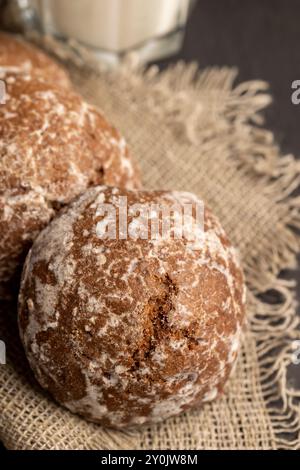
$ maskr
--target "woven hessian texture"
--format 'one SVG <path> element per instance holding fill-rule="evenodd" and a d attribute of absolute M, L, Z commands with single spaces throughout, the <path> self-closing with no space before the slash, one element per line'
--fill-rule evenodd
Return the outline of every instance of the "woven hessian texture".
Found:
<path fill-rule="evenodd" d="M 97 72 L 91 67 L 77 65 L 61 53 L 70 70 L 75 86 L 91 102 L 99 106 L 126 137 L 134 155 L 140 162 L 146 188 L 188 190 L 199 194 L 220 218 L 232 241 L 240 250 L 248 287 L 248 327 L 236 371 L 220 400 L 157 425 L 128 432 L 108 430 L 86 422 L 57 405 L 41 391 L 30 374 L 18 337 L 14 307 L 7 302 L 1 302 L 0 338 L 6 340 L 8 364 L 0 367 L 0 438 L 9 449 L 261 449 L 300 448 L 300 422 L 299 393 L 286 384 L 286 373 L 293 354 L 293 341 L 299 338 L 293 282 L 281 280 L 279 274 L 282 269 L 293 267 L 299 246 L 299 240 L 293 229 L 300 226 L 299 199 L 291 195 L 299 183 L 300 167 L 292 156 L 281 156 L 271 133 L 263 129 L 260 112 L 270 101 L 264 82 L 256 81 L 235 86 L 236 71 L 231 69 L 214 69 L 198 72 L 196 65 L 178 64 L 160 75 L 155 66 L 146 72 L 139 70 L 130 59 L 116 72 Z M 263 300 L 261 294 L 270 290 L 279 292 L 281 300 L 276 304 L 270 304 Z"/>

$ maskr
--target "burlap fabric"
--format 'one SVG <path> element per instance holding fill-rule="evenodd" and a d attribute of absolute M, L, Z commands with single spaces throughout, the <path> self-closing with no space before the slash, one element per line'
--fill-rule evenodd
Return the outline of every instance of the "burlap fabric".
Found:
<path fill-rule="evenodd" d="M 86 422 L 57 405 L 38 387 L 30 373 L 19 342 L 13 306 L 3 302 L 0 320 L 0 338 L 6 340 L 8 364 L 0 367 L 0 437 L 9 449 L 261 449 L 300 448 L 300 420 L 299 393 L 287 384 L 287 369 L 294 353 L 294 344 L 299 335 L 294 296 L 294 282 L 280 279 L 279 272 L 294 265 L 299 242 L 294 229 L 300 227 L 299 198 L 292 196 L 300 180 L 300 166 L 291 155 L 281 156 L 271 133 L 261 127 L 262 121 L 260 112 L 270 101 L 265 82 L 253 81 L 235 86 L 236 70 L 224 68 L 198 71 L 196 64 L 186 65 L 181 63 L 160 74 L 155 66 L 145 72 L 134 66 L 134 61 L 128 59 L 117 72 L 97 72 L 92 64 L 84 66 L 78 54 L 59 48 L 58 52 L 69 68 L 75 85 L 88 100 L 98 105 L 124 134 L 142 167 L 145 187 L 195 191 L 209 204 L 220 218 L 232 240 L 240 250 L 248 286 L 248 329 L 236 371 L 221 400 L 157 425 L 127 432 L 108 430 Z M 277 303 L 269 303 L 261 294 L 271 291 L 281 294 Z"/>

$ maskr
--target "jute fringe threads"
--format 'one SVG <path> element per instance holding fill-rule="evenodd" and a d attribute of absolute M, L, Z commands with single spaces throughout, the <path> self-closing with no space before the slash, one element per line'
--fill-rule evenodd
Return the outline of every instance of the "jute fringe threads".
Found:
<path fill-rule="evenodd" d="M 240 250 L 248 287 L 248 329 L 236 372 L 221 399 L 203 408 L 169 420 L 162 424 L 129 432 L 111 431 L 85 422 L 57 405 L 41 391 L 28 370 L 18 338 L 15 321 L 9 305 L 2 303 L 3 312 L 0 318 L 0 335 L 8 346 L 8 365 L 0 367 L 0 438 L 8 448 L 19 449 L 300 449 L 300 392 L 287 385 L 287 369 L 292 360 L 294 341 L 300 338 L 294 295 L 295 283 L 281 279 L 278 275 L 282 269 L 294 268 L 300 240 L 295 230 L 300 228 L 300 197 L 292 197 L 300 182 L 300 165 L 292 155 L 281 156 L 271 133 L 261 127 L 262 122 L 261 110 L 270 103 L 266 82 L 253 81 L 234 86 L 237 71 L 229 68 L 213 68 L 199 72 L 197 65 L 179 63 L 160 74 L 155 66 L 145 71 L 136 66 L 131 57 L 117 72 L 99 71 L 77 47 L 57 45 L 52 39 L 43 43 L 58 55 L 70 71 L 74 84 L 87 99 L 102 109 L 127 138 L 133 153 L 140 161 L 144 176 L 145 187 L 195 191 L 219 216 L 232 240 Z M 280 300 L 275 305 L 261 299 L 263 294 L 269 291 L 278 294 Z"/>

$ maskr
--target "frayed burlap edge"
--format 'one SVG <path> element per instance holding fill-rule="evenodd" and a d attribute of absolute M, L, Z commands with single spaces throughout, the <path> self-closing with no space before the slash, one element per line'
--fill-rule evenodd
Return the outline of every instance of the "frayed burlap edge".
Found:
<path fill-rule="evenodd" d="M 295 282 L 280 279 L 280 270 L 294 268 L 299 247 L 299 238 L 296 232 L 300 227 L 300 196 L 292 196 L 300 183 L 300 164 L 290 155 L 281 158 L 278 148 L 273 141 L 273 135 L 268 131 L 256 126 L 262 123 L 260 112 L 270 102 L 270 98 L 266 92 L 267 86 L 263 81 L 253 81 L 234 87 L 237 70 L 231 69 L 209 69 L 199 74 L 197 64 L 187 65 L 180 63 L 162 73 L 154 66 L 146 70 L 138 67 L 134 57 L 130 57 L 118 71 L 97 71 L 89 56 L 74 43 L 63 47 L 47 37 L 43 42 L 45 47 L 52 51 L 71 68 L 84 68 L 88 74 L 106 73 L 106 79 L 113 84 L 118 83 L 122 93 L 126 95 L 126 87 L 144 91 L 146 86 L 152 86 L 151 100 L 148 105 L 154 115 L 157 109 L 162 114 L 165 124 L 181 133 L 188 142 L 197 143 L 199 109 L 195 101 L 197 91 L 204 87 L 219 88 L 221 95 L 223 90 L 232 89 L 231 102 L 225 102 L 224 115 L 227 121 L 239 115 L 239 122 L 236 123 L 246 135 L 249 130 L 248 122 L 251 122 L 251 152 L 233 154 L 232 158 L 238 159 L 239 169 L 257 174 L 264 183 L 264 191 L 279 204 L 287 205 L 289 214 L 277 229 L 276 247 L 258 259 L 254 253 L 244 266 L 249 290 L 248 301 L 251 314 L 249 319 L 250 329 L 255 336 L 257 357 L 259 363 L 262 392 L 272 424 L 276 444 L 275 449 L 300 449 L 300 392 L 287 384 L 287 372 L 295 352 L 294 348 L 295 340 L 300 339 L 299 328 L 299 319 L 296 314 L 295 291 Z M 91 436 L 91 449 L 95 443 L 102 448 L 134 448 L 134 433 L 121 433 L 116 442 L 116 435 L 107 431 L 102 431 L 100 436 Z M 275 305 L 261 298 L 268 290 L 277 293 L 281 300 Z M 176 86 L 183 91 L 174 99 L 173 90 Z"/>

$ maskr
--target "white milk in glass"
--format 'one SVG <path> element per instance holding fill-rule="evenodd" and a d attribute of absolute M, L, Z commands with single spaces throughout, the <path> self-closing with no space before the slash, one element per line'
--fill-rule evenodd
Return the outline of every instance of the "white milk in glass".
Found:
<path fill-rule="evenodd" d="M 190 6 L 190 0 L 28 0 L 27 2 L 35 9 L 37 20 L 44 32 L 63 38 L 73 38 L 83 45 L 91 49 L 102 57 L 112 61 L 117 61 L 122 54 L 131 51 L 136 51 L 140 56 L 142 61 L 153 60 L 177 52 L 182 43 L 184 27 L 187 19 Z"/>

